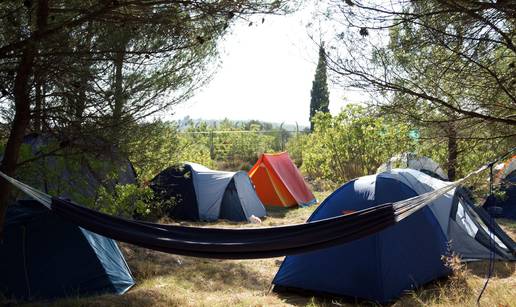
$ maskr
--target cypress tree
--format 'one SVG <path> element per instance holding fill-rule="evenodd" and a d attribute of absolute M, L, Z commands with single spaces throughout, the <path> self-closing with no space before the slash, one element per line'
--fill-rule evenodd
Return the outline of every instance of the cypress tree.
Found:
<path fill-rule="evenodd" d="M 325 50 L 322 44 L 319 49 L 319 57 L 314 79 L 312 86 L 311 92 L 310 113 L 310 129 L 312 132 L 313 126 L 313 116 L 318 112 L 329 112 L 329 95 L 327 83 L 327 64 Z"/>

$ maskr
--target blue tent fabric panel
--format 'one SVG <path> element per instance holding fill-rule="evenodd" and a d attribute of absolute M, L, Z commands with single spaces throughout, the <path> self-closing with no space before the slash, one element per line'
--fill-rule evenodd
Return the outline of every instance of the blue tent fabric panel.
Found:
<path fill-rule="evenodd" d="M 226 188 L 221 204 L 220 209 L 219 218 L 224 219 L 236 221 L 246 221 L 247 219 L 241 205 L 235 185 L 234 179 L 232 179 Z"/>
<path fill-rule="evenodd" d="M 9 231 L 5 231 L 3 241 L 0 245 L 0 293 L 7 297 L 15 296 L 16 297 L 25 297 L 29 296 L 29 287 L 26 279 L 24 250 L 25 246 L 24 234 L 25 229 L 21 227 Z M 9 248 L 9 252 L 8 257 L 5 256 L 3 250 Z M 9 278 L 8 283 L 4 278 Z M 10 278 L 12 276 L 17 278 Z"/>
<path fill-rule="evenodd" d="M 5 296 L 20 299 L 51 299 L 60 297 L 95 294 L 100 293 L 116 293 L 121 294 L 128 290 L 134 283 L 133 279 L 120 251 L 114 241 L 87 231 L 62 219 L 35 202 L 24 202 L 24 205 L 14 205 L 9 208 L 7 217 L 8 225 L 5 230 L 6 237 L 0 247 L 0 290 Z"/>
<path fill-rule="evenodd" d="M 320 252 L 312 252 L 300 255 L 286 257 L 273 281 L 273 285 L 302 289 L 309 289 L 310 291 L 348 296 L 365 297 L 379 300 L 382 298 L 377 294 L 381 292 L 380 285 L 378 278 L 379 269 L 376 262 L 372 262 L 366 261 L 366 259 L 377 258 L 374 240 L 357 240 L 338 247 L 325 249 Z M 347 252 L 342 252 L 342 248 L 353 249 L 358 249 L 365 254 Z"/>
<path fill-rule="evenodd" d="M 339 246 L 305 254 L 286 257 L 272 284 L 281 286 L 369 299 L 379 302 L 387 302 L 401 295 L 404 290 L 409 290 L 449 273 L 441 260 L 441 256 L 446 252 L 446 239 L 430 209 L 426 207 L 409 218 L 377 234 Z M 396 180 L 374 176 L 366 176 L 350 182 L 341 187 L 324 201 L 309 219 L 310 221 L 326 218 L 388 202 L 392 202 L 416 196 L 412 189 Z"/>
<path fill-rule="evenodd" d="M 199 213 L 199 220 L 214 221 L 219 218 L 221 204 L 226 188 L 233 177 L 235 173 L 233 172 L 214 171 L 196 163 L 189 163 L 192 170 L 192 177 L 196 195 L 197 197 L 197 202 Z"/>
<path fill-rule="evenodd" d="M 383 290 L 383 301 L 390 300 L 401 295 L 404 290 L 413 289 L 439 277 L 446 275 L 450 273 L 440 257 L 447 254 L 447 240 L 430 208 L 426 207 L 394 226 L 379 233 L 379 240 L 380 258 L 382 270 Z M 377 204 L 392 202 L 413 197 L 417 195 L 413 190 L 401 182 L 391 179 L 377 177 L 376 185 L 377 189 L 375 198 Z"/>
<path fill-rule="evenodd" d="M 313 290 L 311 291 L 370 298 L 381 301 L 381 293 L 377 250 L 377 234 L 369 237 L 344 244 L 344 245 L 304 254 L 286 257 L 273 281 L 274 285 Z M 325 200 L 314 212 L 309 221 L 322 219 L 342 214 L 342 210 L 360 210 L 374 205 L 374 199 L 371 199 L 374 194 L 374 184 L 371 189 L 371 183 L 366 180 L 359 180 L 350 182 L 340 188 Z M 344 204 L 339 206 L 335 204 Z"/>
<path fill-rule="evenodd" d="M 265 208 L 259 198 L 247 173 L 239 171 L 235 173 L 233 179 L 237 194 L 236 196 L 239 198 L 239 203 L 246 219 L 249 220 L 252 215 L 256 217 L 262 217 L 266 216 L 266 212 Z"/>
<path fill-rule="evenodd" d="M 79 228 L 87 241 L 90 243 L 90 247 L 92 248 L 101 264 L 101 268 L 103 272 L 98 280 L 98 289 L 108 289 L 112 287 L 114 293 L 123 294 L 135 284 L 129 268 L 124 258 L 118 255 L 122 255 L 122 253 L 115 241 L 105 237 L 96 234 L 82 228 Z"/>
<path fill-rule="evenodd" d="M 27 270 L 29 278 L 32 298 L 50 298 L 62 296 L 75 296 L 81 293 L 88 294 L 100 292 L 104 289 L 108 292 L 114 292 L 112 286 L 104 282 L 105 278 L 101 264 L 87 241 L 81 238 L 82 234 L 78 228 L 59 222 L 53 217 L 31 224 L 27 229 L 26 245 L 27 249 Z"/>
<path fill-rule="evenodd" d="M 167 214 L 171 217 L 182 219 L 199 220 L 199 212 L 197 203 L 197 199 L 194 187 L 192 175 L 192 170 L 189 165 L 185 165 L 182 167 L 177 167 L 175 166 L 169 167 L 161 172 L 152 179 L 150 183 L 150 188 L 154 191 L 156 199 L 166 202 L 172 202 L 169 207 Z"/>

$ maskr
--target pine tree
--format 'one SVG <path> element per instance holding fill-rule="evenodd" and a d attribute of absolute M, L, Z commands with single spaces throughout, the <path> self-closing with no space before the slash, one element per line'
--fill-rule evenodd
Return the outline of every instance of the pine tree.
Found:
<path fill-rule="evenodd" d="M 327 83 L 327 66 L 326 55 L 324 47 L 321 45 L 319 49 L 319 58 L 311 91 L 310 114 L 310 130 L 313 131 L 313 116 L 318 112 L 329 112 L 329 95 Z"/>

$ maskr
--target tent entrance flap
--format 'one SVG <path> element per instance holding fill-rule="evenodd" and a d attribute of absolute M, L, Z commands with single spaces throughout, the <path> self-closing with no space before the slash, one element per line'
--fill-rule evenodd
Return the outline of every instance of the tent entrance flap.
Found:
<path fill-rule="evenodd" d="M 255 171 L 251 176 L 257 193 L 261 200 L 264 204 L 269 206 L 274 205 L 288 206 L 290 204 L 295 203 L 295 201 L 292 197 L 289 203 L 283 196 L 285 189 L 281 184 L 276 183 L 270 173 L 265 166 L 261 165 L 262 166 L 257 167 Z"/>
<path fill-rule="evenodd" d="M 220 209 L 219 218 L 224 219 L 236 221 L 243 221 L 248 220 L 242 208 L 242 204 L 241 204 L 235 184 L 234 180 L 232 179 L 226 188 L 221 204 Z"/>

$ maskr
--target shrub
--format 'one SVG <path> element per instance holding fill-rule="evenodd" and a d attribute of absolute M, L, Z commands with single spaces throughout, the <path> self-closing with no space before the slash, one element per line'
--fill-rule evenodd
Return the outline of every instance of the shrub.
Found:
<path fill-rule="evenodd" d="M 379 165 L 395 154 L 401 152 L 411 150 L 415 145 L 414 141 L 409 137 L 410 127 L 406 124 L 393 122 L 385 118 L 374 116 L 363 107 L 356 105 L 347 105 L 336 117 L 328 113 L 318 113 L 314 118 L 314 132 L 308 136 L 302 150 L 303 154 L 303 163 L 302 168 L 310 177 L 330 180 L 339 184 L 356 177 L 374 173 Z"/>

